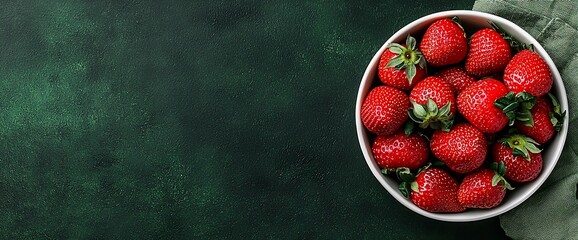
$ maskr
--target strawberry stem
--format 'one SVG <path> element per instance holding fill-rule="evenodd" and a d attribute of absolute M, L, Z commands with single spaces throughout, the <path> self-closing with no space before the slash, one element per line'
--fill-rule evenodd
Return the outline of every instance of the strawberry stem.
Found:
<path fill-rule="evenodd" d="M 406 136 L 412 135 L 411 134 L 413 131 L 414 126 L 414 122 L 410 120 L 406 122 L 404 128 L 404 132 Z"/>
<path fill-rule="evenodd" d="M 520 134 L 511 134 L 513 135 L 508 135 L 498 140 L 501 144 L 514 150 L 512 153 L 514 156 L 523 156 L 526 160 L 530 161 L 530 153 L 540 153 L 542 150 L 538 148 L 539 144 L 531 138 Z"/>
<path fill-rule="evenodd" d="M 430 127 L 433 129 L 440 129 L 447 132 L 450 130 L 453 124 L 454 116 L 450 111 L 451 107 L 451 102 L 449 102 L 441 108 L 438 108 L 437 104 L 431 99 L 428 99 L 427 103 L 423 105 L 412 101 L 413 107 L 408 110 L 408 114 L 411 120 L 417 123 L 419 127 L 424 129 Z"/>
<path fill-rule="evenodd" d="M 415 38 L 411 37 L 411 35 L 407 35 L 405 46 L 397 43 L 390 43 L 387 48 L 390 51 L 398 55 L 390 59 L 386 66 L 387 67 L 394 67 L 395 70 L 401 70 L 405 69 L 406 77 L 408 78 L 408 82 L 411 84 L 417 72 L 416 64 L 417 65 L 424 70 L 426 67 L 426 62 L 421 51 L 416 48 L 417 42 Z"/>
<path fill-rule="evenodd" d="M 554 127 L 556 131 L 560 131 L 562 127 L 565 118 L 566 112 L 567 111 L 561 112 L 561 105 L 560 105 L 558 100 L 557 99 L 553 94 L 549 93 L 548 94 L 548 95 L 553 105 L 553 109 L 554 111 L 549 113 L 550 120 Z"/>
<path fill-rule="evenodd" d="M 496 186 L 500 183 L 503 189 L 513 190 L 514 188 L 508 183 L 504 177 L 506 170 L 505 164 L 502 160 L 498 163 L 494 162 L 493 164 L 492 162 L 491 169 L 494 170 L 494 174 L 495 173 L 492 179 L 492 186 Z"/>
<path fill-rule="evenodd" d="M 381 170 L 381 173 L 385 175 L 389 175 L 391 173 L 395 172 L 395 168 L 385 168 Z"/>
<path fill-rule="evenodd" d="M 411 183 L 407 182 L 401 182 L 398 188 L 404 197 L 409 198 L 411 193 Z"/>
<path fill-rule="evenodd" d="M 396 174 L 398 178 L 401 182 L 398 188 L 404 197 L 408 198 L 410 195 L 411 191 L 415 189 L 417 192 L 417 183 L 414 181 L 417 174 L 413 174 L 410 169 L 405 167 L 401 167 L 396 169 Z"/>
<path fill-rule="evenodd" d="M 414 192 L 419 192 L 419 187 L 417 182 L 415 181 L 414 181 L 410 183 L 411 190 Z"/>
<path fill-rule="evenodd" d="M 507 95 L 498 99 L 494 103 L 494 105 L 499 108 L 505 113 L 509 120 L 509 126 L 513 126 L 516 120 L 527 126 L 533 126 L 534 124 L 532 115 L 530 111 L 536 103 L 536 99 L 530 94 L 526 92 L 521 92 L 514 95 L 514 92 L 509 92 Z"/>
<path fill-rule="evenodd" d="M 494 162 L 491 165 L 491 169 L 498 173 L 500 175 L 505 175 L 506 170 L 505 163 L 502 161 L 498 162 L 500 163 Z"/>
<path fill-rule="evenodd" d="M 396 175 L 399 177 L 397 178 L 403 182 L 410 182 L 414 180 L 415 178 L 414 174 L 413 174 L 409 168 L 403 167 L 401 167 L 396 169 Z"/>

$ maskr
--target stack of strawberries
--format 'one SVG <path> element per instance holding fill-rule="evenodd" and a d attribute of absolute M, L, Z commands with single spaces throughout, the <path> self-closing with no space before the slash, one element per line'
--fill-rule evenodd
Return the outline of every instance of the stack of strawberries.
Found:
<path fill-rule="evenodd" d="M 381 83 L 370 91 L 364 100 L 361 110 L 361 119 L 367 130 L 376 135 L 372 146 L 373 157 L 384 173 L 394 175 L 399 179 L 401 192 L 420 208 L 432 212 L 461 212 L 469 208 L 492 208 L 498 206 L 512 186 L 537 179 L 542 169 L 542 148 L 561 127 L 564 116 L 555 97 L 549 92 L 554 81 L 548 66 L 532 47 L 518 42 L 492 23 L 492 27 L 479 30 L 468 39 L 457 18 L 447 18 L 436 21 L 428 27 L 420 42 L 408 35 L 404 44 L 394 43 L 389 45 L 380 58 L 378 73 Z"/>

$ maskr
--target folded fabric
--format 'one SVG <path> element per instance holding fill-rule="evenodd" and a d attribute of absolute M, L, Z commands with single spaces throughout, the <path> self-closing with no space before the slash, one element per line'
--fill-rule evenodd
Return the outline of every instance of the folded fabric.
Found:
<path fill-rule="evenodd" d="M 578 198 L 577 194 L 578 182 L 578 128 L 574 126 L 578 123 L 577 115 L 578 109 L 578 49 L 578 1 L 573 0 L 543 1 L 482 0 L 477 0 L 474 5 L 473 10 L 491 13 L 505 18 L 515 23 L 530 33 L 545 49 L 552 58 L 561 74 L 568 95 L 570 128 L 564 150 L 556 166 L 551 175 L 541 188 L 531 197 L 521 205 L 500 216 L 500 223 L 506 234 L 514 239 L 578 239 Z"/>

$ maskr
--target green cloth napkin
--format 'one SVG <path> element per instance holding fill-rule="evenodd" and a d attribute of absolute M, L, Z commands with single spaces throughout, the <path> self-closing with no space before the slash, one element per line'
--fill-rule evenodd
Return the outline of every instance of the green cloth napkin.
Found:
<path fill-rule="evenodd" d="M 577 126 L 578 95 L 578 1 L 574 0 L 540 1 L 484 0 L 477 0 L 474 5 L 473 10 L 491 13 L 505 18 L 517 24 L 527 31 L 540 42 L 552 58 L 561 74 L 568 95 L 570 127 L 565 147 L 555 169 L 539 191 L 521 205 L 500 216 L 500 222 L 507 235 L 515 239 L 578 239 L 578 201 L 576 192 L 578 187 L 578 130 Z"/>

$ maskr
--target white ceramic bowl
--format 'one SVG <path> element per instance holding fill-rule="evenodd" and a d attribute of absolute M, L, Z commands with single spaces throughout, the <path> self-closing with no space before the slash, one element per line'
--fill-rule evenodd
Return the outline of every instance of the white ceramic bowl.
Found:
<path fill-rule="evenodd" d="M 408 34 L 415 36 L 421 36 L 430 24 L 439 19 L 454 16 L 458 16 L 461 20 L 463 26 L 470 35 L 473 30 L 489 27 L 488 20 L 494 22 L 505 31 L 523 43 L 533 44 L 536 52 L 543 57 L 550 68 L 554 79 L 552 91 L 558 98 L 563 111 L 568 111 L 568 103 L 564 86 L 559 73 L 552 60 L 540 44 L 523 29 L 508 20 L 491 14 L 473 11 L 460 10 L 435 13 L 421 18 L 410 23 L 390 37 L 376 53 L 369 64 L 362 79 L 358 93 L 356 107 L 356 126 L 360 145 L 364 156 L 371 171 L 376 178 L 392 196 L 409 209 L 426 217 L 443 221 L 456 222 L 464 222 L 480 220 L 500 215 L 517 206 L 531 196 L 545 181 L 555 166 L 564 146 L 568 129 L 568 113 L 561 131 L 555 135 L 551 142 L 543 152 L 543 169 L 538 178 L 531 182 L 518 187 L 514 191 L 509 191 L 501 204 L 495 208 L 485 210 L 469 209 L 461 213 L 431 213 L 419 208 L 401 194 L 398 189 L 398 182 L 394 178 L 382 174 L 373 157 L 371 147 L 372 143 L 369 137 L 372 133 L 368 132 L 361 121 L 360 114 L 363 101 L 375 82 L 379 82 L 376 76 L 379 59 L 388 44 L 394 42 L 403 42 Z"/>

